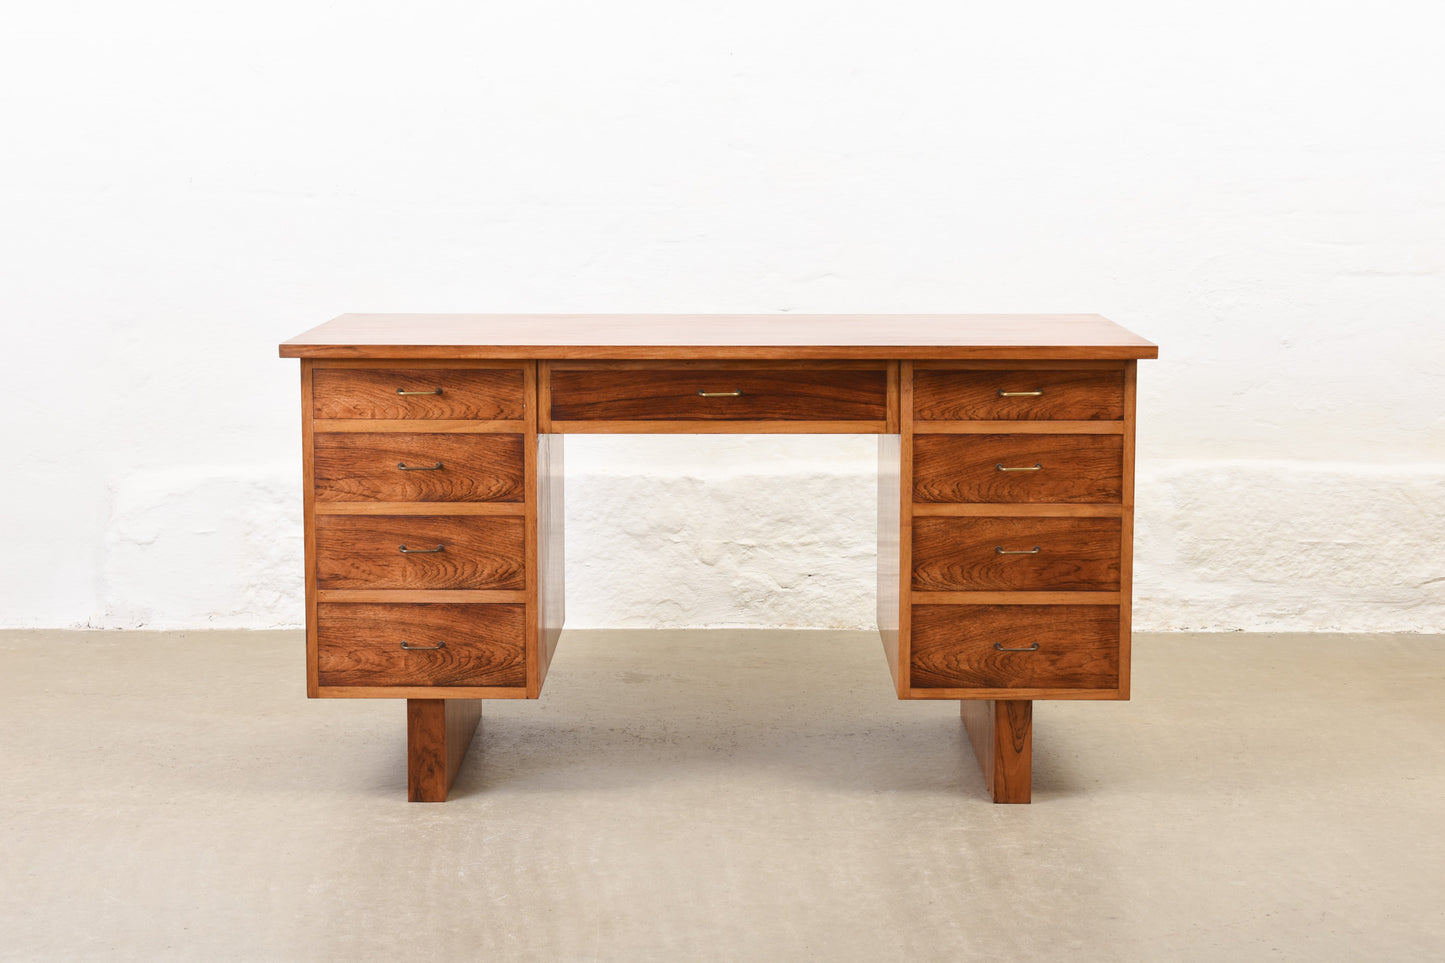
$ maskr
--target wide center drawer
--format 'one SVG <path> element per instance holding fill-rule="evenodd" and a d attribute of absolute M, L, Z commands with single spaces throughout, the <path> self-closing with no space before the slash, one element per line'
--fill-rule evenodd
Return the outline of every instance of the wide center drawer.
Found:
<path fill-rule="evenodd" d="M 525 606 L 516 604 L 420 603 L 322 603 L 318 605 L 317 632 L 318 682 L 325 686 L 525 686 Z"/>
<path fill-rule="evenodd" d="M 524 375 L 521 369 L 348 368 L 321 368 L 313 370 L 313 416 L 320 419 L 395 419 L 518 420 L 524 418 Z"/>
<path fill-rule="evenodd" d="M 321 514 L 315 517 L 317 584 L 321 589 L 436 589 L 517 590 L 525 588 L 524 547 L 524 519 L 520 516 L 369 516 Z"/>
<path fill-rule="evenodd" d="M 316 498 L 321 501 L 520 502 L 524 499 L 523 435 L 519 434 L 345 432 L 314 435 L 314 471 Z"/>
<path fill-rule="evenodd" d="M 1119 607 L 1107 605 L 916 605 L 912 607 L 911 682 L 916 688 L 989 688 L 1112 689 L 1118 688 L 1120 626 Z"/>
<path fill-rule="evenodd" d="M 550 373 L 551 397 L 550 416 L 555 421 L 728 421 L 732 420 L 885 422 L 887 414 L 887 373 L 885 368 L 781 368 L 657 367 L 554 368 Z"/>

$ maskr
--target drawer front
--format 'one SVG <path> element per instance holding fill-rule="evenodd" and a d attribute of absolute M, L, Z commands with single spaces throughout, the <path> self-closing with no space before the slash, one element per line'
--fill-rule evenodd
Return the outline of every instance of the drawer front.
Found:
<path fill-rule="evenodd" d="M 313 372 L 313 415 L 320 419 L 410 419 L 521 420 L 524 416 L 524 385 L 522 369 L 428 369 L 317 368 Z"/>
<path fill-rule="evenodd" d="M 318 434 L 314 438 L 314 471 L 316 498 L 322 501 L 384 502 L 391 501 L 433 502 L 524 501 L 523 436 L 519 434 L 416 434 L 351 432 Z"/>
<path fill-rule="evenodd" d="M 554 369 L 551 373 L 551 418 L 556 421 L 620 420 L 684 420 L 885 421 L 886 413 L 887 378 L 885 369 L 830 369 L 643 368 L 637 369 Z"/>
<path fill-rule="evenodd" d="M 914 439 L 914 501 L 926 503 L 1057 503 L 1074 504 L 1121 503 L 1123 487 L 1123 443 L 1120 435 L 1072 434 L 957 434 L 919 434 Z"/>
<path fill-rule="evenodd" d="M 320 603 L 317 623 L 318 679 L 322 686 L 525 686 L 525 606 L 518 604 L 416 603 L 363 604 L 359 603 Z M 412 646 L 442 647 L 402 649 L 403 641 Z"/>
<path fill-rule="evenodd" d="M 318 515 L 315 520 L 317 584 L 322 589 L 472 589 L 519 590 L 524 588 L 524 520 L 518 516 L 384 516 Z"/>
<path fill-rule="evenodd" d="M 921 516 L 913 519 L 912 542 L 913 549 L 912 590 L 919 591 L 1120 591 L 1121 525 L 1120 518 L 968 517 Z"/>
<path fill-rule="evenodd" d="M 1120 619 L 1118 606 L 1078 605 L 917 605 L 912 607 L 911 684 L 916 688 L 991 688 L 1112 689 L 1118 688 Z"/>
<path fill-rule="evenodd" d="M 914 372 L 914 413 L 917 420 L 1121 420 L 1124 416 L 1124 378 L 1121 370 L 946 370 L 920 369 Z"/>

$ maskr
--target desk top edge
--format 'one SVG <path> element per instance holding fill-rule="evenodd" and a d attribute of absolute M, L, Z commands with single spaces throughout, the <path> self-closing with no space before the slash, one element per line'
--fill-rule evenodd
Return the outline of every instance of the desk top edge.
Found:
<path fill-rule="evenodd" d="M 663 359 L 934 360 L 979 359 L 1057 360 L 1157 358 L 1157 346 L 1097 314 L 926 315 L 656 314 L 569 315 L 557 314 L 345 314 L 280 344 L 281 357 L 379 359 Z"/>

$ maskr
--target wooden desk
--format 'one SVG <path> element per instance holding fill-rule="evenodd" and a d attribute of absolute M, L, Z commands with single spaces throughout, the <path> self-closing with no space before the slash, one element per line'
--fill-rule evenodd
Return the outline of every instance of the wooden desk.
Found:
<path fill-rule="evenodd" d="M 1157 357 L 1157 347 L 1097 315 L 758 316 L 344 315 L 280 345 L 281 356 L 301 358 L 305 520 L 307 684 L 309 697 L 407 699 L 409 799 L 443 802 L 480 720 L 481 699 L 538 697 L 563 625 L 563 438 L 566 433 L 871 433 L 879 435 L 878 628 L 899 699 L 956 699 L 995 802 L 1029 802 L 1033 699 L 1128 699 L 1136 360 Z"/>

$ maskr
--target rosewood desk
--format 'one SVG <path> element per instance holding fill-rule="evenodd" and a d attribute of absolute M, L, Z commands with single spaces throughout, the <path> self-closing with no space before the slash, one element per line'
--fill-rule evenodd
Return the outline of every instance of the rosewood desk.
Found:
<path fill-rule="evenodd" d="M 307 690 L 310 697 L 407 699 L 409 799 L 443 802 L 480 721 L 481 699 L 538 697 L 563 625 L 563 438 L 566 433 L 871 433 L 879 435 L 877 622 L 898 698 L 960 700 L 962 716 L 994 802 L 1030 801 L 1033 700 L 1129 698 L 1136 361 L 1157 356 L 1157 347 L 1097 315 L 748 316 L 614 315 L 347 315 L 282 343 L 280 355 L 301 359 L 305 524 Z"/>

